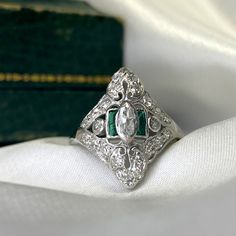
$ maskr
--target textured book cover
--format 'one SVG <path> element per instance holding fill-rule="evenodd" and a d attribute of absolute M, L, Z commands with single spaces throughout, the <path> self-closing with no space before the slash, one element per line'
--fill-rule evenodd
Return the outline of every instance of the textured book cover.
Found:
<path fill-rule="evenodd" d="M 97 102 L 104 92 L 111 75 L 122 65 L 122 52 L 123 28 L 120 20 L 103 15 L 84 3 L 80 2 L 63 4 L 58 1 L 42 1 L 32 3 L 31 1 L 19 1 L 4 1 L 0 6 L 0 135 L 0 141 L 1 145 L 50 136 L 70 136 L 78 126 L 84 116 Z"/>

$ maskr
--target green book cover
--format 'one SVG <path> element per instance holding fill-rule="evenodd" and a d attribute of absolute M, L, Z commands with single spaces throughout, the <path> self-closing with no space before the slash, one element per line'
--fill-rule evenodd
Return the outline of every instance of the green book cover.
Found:
<path fill-rule="evenodd" d="M 18 5 L 16 1 L 4 1 L 0 6 L 0 108 L 0 144 L 12 143 L 49 136 L 69 136 L 78 126 L 84 116 L 97 102 L 104 92 L 111 75 L 122 65 L 122 55 L 123 27 L 121 21 L 112 17 L 102 15 L 84 3 L 77 2 L 74 8 L 72 3 L 66 5 L 60 4 L 56 1 L 42 5 L 42 1 L 38 4 L 27 1 Z M 73 11 L 69 12 L 71 7 Z"/>

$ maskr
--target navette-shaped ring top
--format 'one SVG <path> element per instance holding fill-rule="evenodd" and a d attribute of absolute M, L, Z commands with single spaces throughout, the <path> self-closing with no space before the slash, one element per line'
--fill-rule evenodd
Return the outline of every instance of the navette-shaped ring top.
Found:
<path fill-rule="evenodd" d="M 87 148 L 94 153 L 104 162 L 110 167 L 120 182 L 127 188 L 134 188 L 143 178 L 147 167 L 155 158 L 169 143 L 182 137 L 182 132 L 173 120 L 162 110 L 158 104 L 144 89 L 143 85 L 138 77 L 131 71 L 125 68 L 122 68 L 114 74 L 105 94 L 94 108 L 88 114 L 83 120 L 76 134 L 75 140 Z"/>

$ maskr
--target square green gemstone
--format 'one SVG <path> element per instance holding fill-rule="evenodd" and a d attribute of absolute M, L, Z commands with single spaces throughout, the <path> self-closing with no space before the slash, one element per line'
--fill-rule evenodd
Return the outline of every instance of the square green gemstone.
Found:
<path fill-rule="evenodd" d="M 137 113 L 138 113 L 139 125 L 136 135 L 141 136 L 145 136 L 146 134 L 146 115 L 145 111 L 141 110 L 138 110 Z"/>
<path fill-rule="evenodd" d="M 115 123 L 116 117 L 116 113 L 117 115 L 118 110 L 110 110 L 108 113 L 108 128 L 107 126 L 109 136 L 114 137 L 112 136 L 117 136 L 118 134 L 116 128 L 116 121 Z"/>

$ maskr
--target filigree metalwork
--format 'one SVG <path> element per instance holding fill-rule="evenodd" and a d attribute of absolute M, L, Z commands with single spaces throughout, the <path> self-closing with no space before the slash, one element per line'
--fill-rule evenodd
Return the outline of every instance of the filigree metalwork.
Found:
<path fill-rule="evenodd" d="M 161 109 L 159 105 L 144 89 L 142 82 L 133 72 L 126 68 L 122 68 L 114 74 L 105 94 L 98 103 L 88 114 L 83 120 L 80 127 L 77 132 L 75 140 L 87 148 L 98 156 L 103 161 L 108 165 L 123 185 L 128 188 L 134 188 L 144 176 L 146 170 L 148 165 L 169 143 L 182 137 L 182 133 L 174 121 Z"/>

